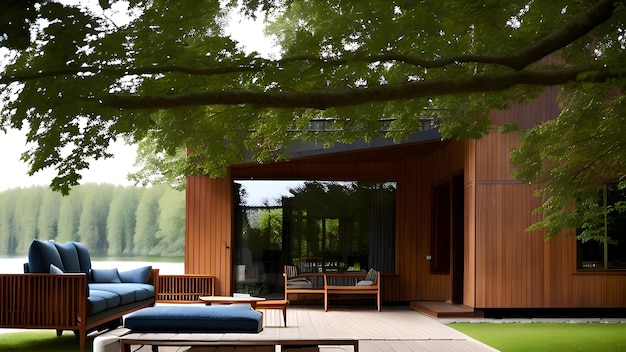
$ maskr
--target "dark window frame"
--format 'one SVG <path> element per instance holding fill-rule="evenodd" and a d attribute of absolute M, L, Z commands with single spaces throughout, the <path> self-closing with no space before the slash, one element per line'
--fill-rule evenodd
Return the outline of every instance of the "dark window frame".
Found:
<path fill-rule="evenodd" d="M 626 213 L 620 214 L 607 215 L 605 222 L 607 236 L 609 240 L 604 242 L 591 240 L 583 243 L 579 238 L 576 242 L 576 269 L 581 272 L 596 271 L 622 271 L 626 270 Z M 616 201 L 626 201 L 626 190 L 619 190 L 616 183 L 607 183 L 601 192 L 599 203 L 605 208 L 609 205 L 613 205 Z"/>

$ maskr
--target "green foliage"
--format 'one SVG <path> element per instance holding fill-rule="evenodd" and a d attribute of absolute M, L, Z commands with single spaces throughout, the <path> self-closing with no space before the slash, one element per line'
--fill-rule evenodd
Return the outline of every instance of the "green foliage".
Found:
<path fill-rule="evenodd" d="M 113 193 L 109 212 L 106 223 L 107 227 L 108 256 L 115 256 L 119 257 L 132 255 L 133 251 L 133 240 L 136 223 L 135 214 L 141 189 L 130 187 L 116 187 Z"/>
<path fill-rule="evenodd" d="M 622 179 L 620 153 L 626 54 L 624 3 L 618 0 L 489 1 L 367 1 L 252 0 L 221 2 L 217 0 L 181 1 L 139 1 L 103 0 L 97 10 L 56 1 L 26 2 L 3 7 L 2 17 L 10 16 L 13 26 L 0 25 L 0 37 L 6 64 L 0 68 L 0 129 L 26 129 L 29 145 L 22 158 L 30 164 L 30 173 L 52 166 L 58 173 L 51 186 L 64 193 L 80 182 L 80 171 L 88 167 L 91 160 L 110 157 L 107 146 L 119 137 L 140 144 L 140 160 L 145 167 L 133 177 L 144 183 L 164 181 L 180 188 L 185 175 L 225 176 L 228 165 L 252 159 L 262 162 L 284 159 L 293 141 L 348 142 L 385 135 L 399 141 L 421 129 L 420 117 L 431 117 L 445 138 L 479 138 L 490 131 L 489 111 L 531 101 L 547 86 L 562 85 L 562 113 L 557 120 L 522 133 L 525 144 L 513 157 L 520 179 L 540 184 L 548 231 L 551 235 L 581 219 L 578 199 L 594 192 L 592 184 L 608 178 Z M 272 58 L 246 52 L 223 31 L 228 11 L 264 18 L 281 51 Z M 311 129 L 313 121 L 327 121 L 333 130 L 322 133 Z M 72 227 L 77 220 L 62 214 L 58 227 Z M 77 236 L 76 229 L 68 229 L 63 236 Z"/>
<path fill-rule="evenodd" d="M 137 187 L 115 186 L 107 184 L 87 184 L 76 187 L 68 196 L 64 196 L 45 187 L 36 187 L 11 189 L 0 193 L 0 256 L 22 256 L 27 254 L 28 247 L 33 239 L 54 240 L 59 242 L 78 241 L 86 245 L 94 256 L 132 257 L 148 254 L 158 256 L 182 256 L 184 249 L 185 208 L 184 193 L 165 186 L 157 186 L 149 188 Z"/>
<path fill-rule="evenodd" d="M 542 205 L 538 210 L 546 216 L 531 228 L 545 228 L 547 237 L 560 233 L 563 228 L 582 228 L 593 229 L 604 209 L 598 202 L 598 195 L 606 182 L 624 181 L 626 176 L 626 110 L 624 96 L 618 93 L 614 81 L 603 84 L 573 84 L 562 87 L 561 97 L 562 111 L 558 117 L 521 133 L 522 146 L 511 152 L 511 164 L 516 167 L 515 176 L 525 181 L 538 183 L 541 187 L 537 192 L 543 199 Z M 587 240 L 601 237 L 587 232 L 580 238 Z M 617 89 L 623 90 L 626 86 L 623 81 Z"/>
<path fill-rule="evenodd" d="M 157 186 L 146 189 L 141 196 L 137 205 L 136 220 L 136 231 L 133 240 L 133 250 L 136 255 L 153 255 L 153 250 L 159 249 L 159 240 L 156 235 L 159 230 L 159 215 L 160 211 L 159 204 L 159 199 L 164 190 L 168 186 Z"/>
<path fill-rule="evenodd" d="M 255 248 L 259 248 L 280 250 L 282 249 L 283 229 L 283 216 L 282 209 L 270 208 L 261 212 L 258 219 L 260 243 L 252 243 Z"/>

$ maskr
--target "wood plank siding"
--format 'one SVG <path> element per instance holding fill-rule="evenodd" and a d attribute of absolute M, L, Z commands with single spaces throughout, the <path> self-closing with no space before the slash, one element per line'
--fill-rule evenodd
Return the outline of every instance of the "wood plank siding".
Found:
<path fill-rule="evenodd" d="M 464 174 L 464 210 L 462 303 L 472 308 L 557 308 L 580 307 L 626 307 L 626 273 L 580 273 L 576 271 L 576 243 L 573 235 L 569 233 L 546 242 L 541 231 L 526 232 L 526 228 L 540 218 L 531 212 L 540 204 L 540 199 L 533 197 L 534 186 L 521 183 L 513 178 L 508 156 L 511 149 L 518 144 L 518 134 L 499 134 L 499 126 L 517 120 L 523 128 L 558 116 L 556 101 L 557 88 L 549 88 L 532 104 L 512 107 L 504 111 L 494 111 L 490 116 L 494 126 L 491 133 L 479 140 L 465 141 L 435 141 L 403 144 L 398 146 L 296 158 L 288 161 L 264 164 L 250 163 L 230 166 L 228 178 L 216 179 L 205 177 L 189 177 L 187 187 L 187 222 L 185 260 L 185 273 L 216 276 L 215 295 L 228 295 L 232 293 L 232 255 L 231 250 L 233 226 L 232 182 L 237 179 L 278 180 L 328 180 L 397 181 L 396 216 L 396 246 L 395 273 L 382 273 L 382 302 L 406 302 L 416 300 L 448 301 L 453 299 L 453 291 L 458 290 L 451 274 L 432 274 L 427 256 L 431 256 L 432 188 L 443 182 L 450 182 L 457 175 Z"/>
<path fill-rule="evenodd" d="M 466 220 L 466 257 L 467 261 L 464 304 L 477 308 L 533 308 L 626 307 L 626 273 L 578 273 L 576 269 L 576 241 L 572 230 L 561 235 L 546 242 L 541 231 L 526 232 L 526 228 L 541 218 L 531 212 L 540 205 L 540 199 L 533 196 L 535 186 L 525 184 L 513 179 L 508 153 L 519 143 L 517 133 L 501 134 L 497 131 L 502 124 L 516 121 L 523 127 L 529 127 L 539 122 L 555 118 L 559 113 L 556 101 L 557 88 L 549 88 L 536 102 L 526 105 L 516 105 L 505 111 L 493 111 L 490 117 L 495 124 L 489 135 L 476 141 L 469 142 L 466 169 L 466 210 L 469 214 Z M 472 271 L 475 276 L 473 280 L 474 292 L 470 292 L 472 288 Z"/>
<path fill-rule="evenodd" d="M 215 276 L 215 295 L 226 295 L 231 293 L 232 265 L 232 199 L 231 195 L 232 183 L 228 178 L 191 177 L 187 179 L 186 196 L 186 213 L 185 274 L 199 274 Z"/>

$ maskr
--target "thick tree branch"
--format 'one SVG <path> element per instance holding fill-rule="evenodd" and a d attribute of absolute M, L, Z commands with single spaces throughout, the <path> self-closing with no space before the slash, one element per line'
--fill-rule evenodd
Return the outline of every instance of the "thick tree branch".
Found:
<path fill-rule="evenodd" d="M 80 67 L 36 72 L 14 73 L 0 77 L 0 84 L 8 84 L 14 82 L 23 82 L 47 77 L 64 76 L 82 74 L 102 74 L 133 75 L 154 74 L 172 72 L 194 75 L 217 75 L 242 72 L 257 72 L 272 66 L 278 67 L 293 62 L 317 62 L 321 64 L 334 66 L 348 64 L 352 62 L 370 63 L 379 62 L 397 62 L 430 69 L 444 67 L 452 64 L 473 63 L 494 64 L 520 70 L 577 40 L 613 16 L 616 0 L 601 0 L 593 6 L 547 36 L 512 54 L 504 56 L 465 54 L 433 60 L 427 60 L 411 55 L 396 53 L 389 53 L 377 55 L 356 55 L 334 60 L 323 59 L 313 55 L 296 55 L 277 60 L 252 59 L 250 63 L 220 67 L 192 66 L 180 66 L 174 65 L 130 68 L 122 67 Z"/>
<path fill-rule="evenodd" d="M 561 27 L 536 42 L 506 58 L 504 65 L 516 69 L 521 69 L 543 58 L 582 37 L 612 17 L 614 13 L 615 5 L 618 1 L 614 0 L 601 0 L 574 19 L 566 23 Z"/>
<path fill-rule="evenodd" d="M 238 90 L 197 92 L 179 95 L 136 96 L 120 95 L 112 95 L 103 101 L 104 105 L 118 108 L 133 109 L 165 109 L 183 106 L 252 104 L 260 107 L 277 108 L 310 108 L 323 110 L 328 108 L 352 106 L 372 102 L 391 101 L 456 94 L 464 94 L 502 90 L 518 85 L 558 85 L 577 80 L 581 73 L 591 73 L 590 69 L 576 68 L 567 68 L 556 71 L 517 71 L 508 73 L 479 75 L 460 79 L 440 79 L 356 89 L 348 89 L 331 91 L 290 92 Z M 607 74 L 598 73 L 589 76 L 585 79 L 597 81 L 607 78 Z"/>

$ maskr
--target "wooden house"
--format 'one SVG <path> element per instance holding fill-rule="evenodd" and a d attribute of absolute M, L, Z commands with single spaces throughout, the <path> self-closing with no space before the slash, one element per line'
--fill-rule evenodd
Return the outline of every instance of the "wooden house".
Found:
<path fill-rule="evenodd" d="M 547 241 L 541 231 L 528 232 L 526 228 L 540 218 L 532 212 L 541 202 L 533 194 L 536 187 L 513 179 L 508 153 L 518 142 L 516 133 L 500 134 L 499 125 L 517 120 L 524 127 L 557 117 L 556 88 L 549 88 L 535 102 L 492 113 L 493 128 L 490 134 L 478 140 L 458 141 L 442 141 L 434 130 L 423 132 L 419 138 L 399 144 L 386 144 L 339 148 L 297 155 L 287 161 L 266 164 L 246 163 L 231 166 L 226 178 L 189 177 L 187 187 L 187 209 L 185 271 L 189 274 L 211 274 L 217 277 L 216 294 L 230 295 L 234 290 L 235 222 L 235 186 L 233 180 L 242 179 L 273 180 L 355 180 L 367 182 L 394 181 L 397 187 L 395 203 L 395 245 L 392 271 L 382 274 L 382 297 L 384 304 L 402 304 L 415 301 L 437 301 L 458 303 L 476 310 L 521 309 L 626 308 L 626 271 L 581 268 L 580 250 L 573 230 Z"/>

